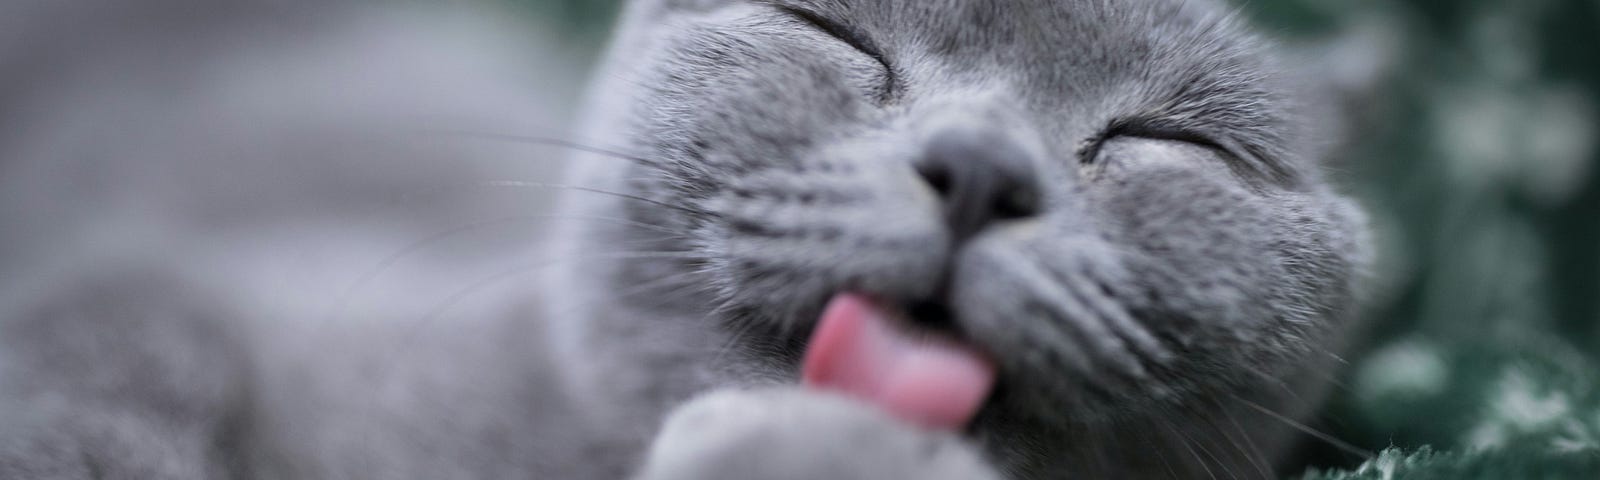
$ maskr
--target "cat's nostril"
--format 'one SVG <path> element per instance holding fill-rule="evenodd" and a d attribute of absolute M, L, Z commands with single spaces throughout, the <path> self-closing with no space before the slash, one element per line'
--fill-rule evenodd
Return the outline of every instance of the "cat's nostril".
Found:
<path fill-rule="evenodd" d="M 992 207 L 999 219 L 1012 219 L 1029 217 L 1040 213 L 1042 201 L 1037 190 L 1029 188 L 1014 188 L 996 198 L 995 203 Z"/>
<path fill-rule="evenodd" d="M 950 174 L 944 165 L 930 162 L 923 162 L 917 166 L 918 173 L 923 179 L 936 193 L 942 197 L 946 197 L 950 195 L 951 191 L 951 181 Z"/>
<path fill-rule="evenodd" d="M 1028 152 L 1001 132 L 970 128 L 953 128 L 942 131 L 928 142 L 923 155 L 914 165 L 917 172 L 942 201 L 949 225 L 958 237 L 967 237 L 977 233 L 995 221 L 1016 219 L 1037 215 L 1042 209 L 1042 194 L 1032 158 Z"/>

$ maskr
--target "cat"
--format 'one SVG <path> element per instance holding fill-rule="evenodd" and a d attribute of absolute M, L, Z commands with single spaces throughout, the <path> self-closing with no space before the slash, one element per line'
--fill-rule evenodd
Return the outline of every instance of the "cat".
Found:
<path fill-rule="evenodd" d="M 629 3 L 585 103 L 558 214 L 575 221 L 556 223 L 541 279 L 488 295 L 465 322 L 321 324 L 190 266 L 197 254 L 97 258 L 18 301 L 0 322 L 0 478 L 635 478 L 641 480 L 831 478 L 1007 479 L 1272 477 L 1295 417 L 1316 406 L 1339 334 L 1355 312 L 1369 248 L 1361 209 L 1331 186 L 1319 167 L 1333 122 L 1303 106 L 1302 89 L 1223 5 L 1206 1 L 1110 0 L 637 0 Z M 425 118 L 447 109 L 407 95 L 435 85 L 395 75 L 396 93 L 309 129 L 326 136 L 364 139 L 392 102 Z M 873 363 L 871 355 L 917 356 L 943 368 L 916 380 L 927 396 L 884 396 L 921 367 Z M 216 141 L 270 159 L 302 150 L 307 141 L 242 135 Z M 300 12 L 296 25 L 315 31 L 348 29 L 323 7 L 236 2 L 273 12 Z M 497 158 L 451 146 L 427 151 L 398 149 L 402 166 L 446 158 Z M 336 160 L 390 149 L 312 149 L 311 158 Z M 261 12 L 225 5 L 205 14 L 240 22 Z M 356 85 L 316 63 L 312 84 Z M 453 71 L 447 82 L 501 73 L 485 68 Z M 527 100 L 498 81 L 485 97 Z M 288 112 L 317 102 L 290 96 Z M 237 241 L 213 256 L 232 259 Z M 423 169 L 434 180 L 460 174 Z"/>
<path fill-rule="evenodd" d="M 633 244 L 686 257 L 564 265 L 550 280 L 582 287 L 549 303 L 560 350 L 581 400 L 624 426 L 645 424 L 697 392 L 766 385 L 747 395 L 714 394 L 711 407 L 687 406 L 679 425 L 729 425 L 669 428 L 656 445 L 677 453 L 701 444 L 741 470 L 715 478 L 763 478 L 746 459 L 780 457 L 769 450 L 871 452 L 865 445 L 839 445 L 853 420 L 833 419 L 811 390 L 786 387 L 807 374 L 810 334 L 839 292 L 865 292 L 926 329 L 945 331 L 995 356 L 999 384 L 966 433 L 1006 478 L 1264 476 L 1284 442 L 1275 413 L 1293 412 L 1314 397 L 1337 333 L 1352 314 L 1367 253 L 1361 210 L 1329 186 L 1318 168 L 1319 119 L 1309 118 L 1264 47 L 1220 4 L 1174 1 L 793 1 L 763 2 L 633 2 L 604 69 L 586 125 L 590 137 L 649 161 L 623 168 L 612 162 L 581 160 L 574 182 L 627 193 L 640 199 L 572 195 L 565 208 L 584 213 L 625 212 L 633 222 L 667 227 L 668 234 L 628 226 L 570 225 L 563 237 L 575 248 Z M 716 468 L 662 466 L 660 478 L 704 478 Z M 795 408 L 790 420 L 717 418 L 722 410 L 761 416 Z M 736 428 L 740 421 L 777 423 L 772 429 Z M 936 469 L 906 478 L 944 478 Z M 799 474 L 787 478 L 856 478 Z"/>

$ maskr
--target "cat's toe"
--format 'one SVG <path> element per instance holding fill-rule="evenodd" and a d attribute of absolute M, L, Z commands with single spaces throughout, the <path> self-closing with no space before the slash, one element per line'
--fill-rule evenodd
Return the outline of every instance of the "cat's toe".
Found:
<path fill-rule="evenodd" d="M 969 444 L 953 434 L 928 431 L 899 422 L 869 406 L 842 397 L 793 389 L 717 392 L 692 401 L 670 416 L 653 446 L 639 480 L 718 479 L 747 479 L 770 480 L 829 478 L 841 480 L 899 478 L 980 480 L 998 478 Z"/>

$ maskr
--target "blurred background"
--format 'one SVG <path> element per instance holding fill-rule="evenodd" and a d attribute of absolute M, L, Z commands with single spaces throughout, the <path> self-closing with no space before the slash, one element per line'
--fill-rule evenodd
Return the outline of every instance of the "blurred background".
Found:
<path fill-rule="evenodd" d="M 493 309 L 495 288 L 513 293 L 542 260 L 527 246 L 551 220 L 529 215 L 526 206 L 548 204 L 549 191 L 511 180 L 551 180 L 561 151 L 522 142 L 434 134 L 442 130 L 560 136 L 617 11 L 617 0 L 496 0 L 504 4 L 474 18 L 404 14 L 333 34 L 281 35 L 328 19 L 289 19 L 272 11 L 220 16 L 243 18 L 229 32 L 277 31 L 266 36 L 228 35 L 241 55 L 224 65 L 195 64 L 213 43 L 159 33 L 128 34 L 138 42 L 45 32 L 51 23 L 13 24 L 0 12 L 0 154 L 0 311 L 23 304 L 31 281 L 61 271 L 156 258 L 252 277 L 233 301 L 325 317 L 404 315 L 441 325 L 472 319 L 474 305 Z M 1304 59 L 1327 67 L 1349 89 L 1340 98 L 1355 121 L 1331 171 L 1371 212 L 1381 248 L 1372 300 L 1332 399 L 1307 428 L 1327 438 L 1306 440 L 1298 461 L 1307 466 L 1344 468 L 1362 463 L 1361 450 L 1433 448 L 1460 453 L 1503 447 L 1545 452 L 1596 452 L 1600 449 L 1600 144 L 1600 0 L 1239 0 L 1247 17 Z M 85 51 L 85 44 L 132 62 L 55 61 L 52 52 Z M 324 127 L 357 124 L 340 115 L 372 115 L 378 130 L 335 136 Z M 72 22 L 141 14 L 111 4 L 93 14 L 69 13 Z M 22 3 L 19 18 L 52 18 L 48 2 Z M 162 31 L 183 28 L 181 15 L 151 14 Z M 226 105 L 226 116 L 212 115 L 242 91 L 267 100 Z M 198 170 L 180 158 L 228 158 Z M 278 105 L 327 105 L 317 112 L 286 111 Z M 497 58 L 523 58 L 527 63 L 504 71 Z M 49 258 L 66 256 L 87 266 L 63 267 Z M 141 154 L 152 162 L 101 162 Z M 282 145 L 270 155 L 243 145 Z M 182 148 L 152 140 L 182 138 Z M 195 139 L 196 124 L 215 134 Z M 329 71 L 366 72 L 331 79 Z M 342 159 L 338 166 L 313 164 L 327 158 Z"/>
<path fill-rule="evenodd" d="M 1379 284 L 1364 333 L 1347 358 L 1351 364 L 1332 402 L 1314 426 L 1365 449 L 1433 447 L 1457 452 L 1503 447 L 1536 451 L 1593 451 L 1600 443 L 1600 399 L 1594 387 L 1600 359 L 1600 172 L 1596 141 L 1600 136 L 1600 54 L 1600 3 L 1592 0 L 1428 0 L 1398 1 L 1254 0 L 1242 5 L 1268 31 L 1296 43 L 1336 42 L 1351 34 L 1380 38 L 1390 60 L 1372 97 L 1359 102 L 1353 148 L 1335 168 L 1347 189 L 1363 200 L 1380 232 Z M 1306 456 L 1310 464 L 1337 465 L 1350 461 L 1323 442 L 1312 442 Z"/>

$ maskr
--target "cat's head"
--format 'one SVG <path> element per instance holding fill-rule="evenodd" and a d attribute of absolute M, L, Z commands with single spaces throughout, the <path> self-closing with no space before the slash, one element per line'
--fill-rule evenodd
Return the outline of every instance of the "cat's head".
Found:
<path fill-rule="evenodd" d="M 575 192 L 576 209 L 609 213 L 652 226 L 576 229 L 578 242 L 602 252 L 628 238 L 628 249 L 674 252 L 683 258 L 633 261 L 603 274 L 609 291 L 594 297 L 618 305 L 662 305 L 660 312 L 699 310 L 733 345 L 717 352 L 779 378 L 792 378 L 806 339 L 828 299 L 844 291 L 864 293 L 899 307 L 927 328 L 951 332 L 994 356 L 1001 378 L 990 408 L 1045 424 L 1090 423 L 1270 380 L 1314 354 L 1351 305 L 1354 283 L 1366 255 L 1360 213 L 1327 186 L 1313 157 L 1318 125 L 1296 114 L 1295 96 L 1273 76 L 1269 60 L 1222 10 L 1208 3 L 1171 0 L 1115 1 L 796 0 L 660 1 L 633 4 L 596 94 L 589 138 L 647 161 L 638 164 L 589 157 L 580 178 L 637 198 L 603 198 Z M 629 286 L 654 279 L 672 286 L 632 291 Z"/>

